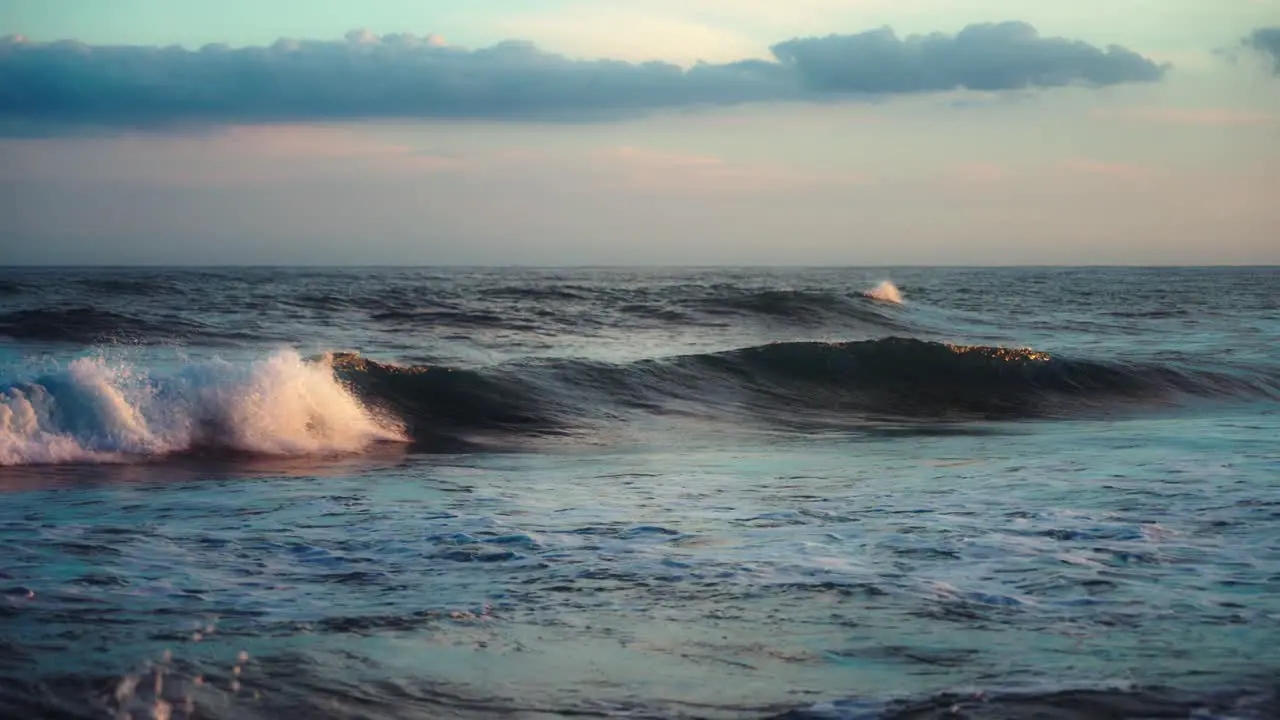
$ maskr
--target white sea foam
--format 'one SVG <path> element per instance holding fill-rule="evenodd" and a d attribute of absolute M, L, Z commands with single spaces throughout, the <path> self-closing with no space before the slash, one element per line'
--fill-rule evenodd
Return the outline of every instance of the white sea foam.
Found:
<path fill-rule="evenodd" d="M 901 292 L 892 282 L 885 280 L 880 283 L 875 287 L 869 290 L 863 292 L 863 296 L 877 300 L 896 304 L 900 304 L 904 301 Z"/>
<path fill-rule="evenodd" d="M 71 362 L 65 370 L 0 390 L 0 466 L 81 462 L 121 462 L 205 448 L 271 455 L 294 456 L 357 452 L 378 441 L 404 441 L 403 429 L 370 409 L 335 377 L 329 364 L 307 362 L 293 351 L 282 351 L 257 361 L 239 364 L 217 361 L 187 366 L 172 376 L 155 377 L 126 363 L 86 357 Z"/>

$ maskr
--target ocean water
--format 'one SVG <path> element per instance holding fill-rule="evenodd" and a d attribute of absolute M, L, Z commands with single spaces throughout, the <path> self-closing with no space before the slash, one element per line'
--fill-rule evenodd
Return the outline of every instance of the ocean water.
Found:
<path fill-rule="evenodd" d="M 0 716 L 32 718 L 242 718 L 636 717 L 761 718 L 1280 718 L 1280 269 L 858 269 L 616 269 L 0 269 Z"/>

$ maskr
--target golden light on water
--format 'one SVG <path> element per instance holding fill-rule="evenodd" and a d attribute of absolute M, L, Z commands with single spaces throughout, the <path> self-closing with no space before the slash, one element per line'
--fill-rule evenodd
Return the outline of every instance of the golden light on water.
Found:
<path fill-rule="evenodd" d="M 1028 348 L 1011 348 L 984 346 L 970 346 L 947 344 L 947 348 L 957 355 L 977 354 L 985 358 L 999 360 L 1007 362 L 1030 361 L 1046 362 L 1052 359 L 1051 354 Z"/>

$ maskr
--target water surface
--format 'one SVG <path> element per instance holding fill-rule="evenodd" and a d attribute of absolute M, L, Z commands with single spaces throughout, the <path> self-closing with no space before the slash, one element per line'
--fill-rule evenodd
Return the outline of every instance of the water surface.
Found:
<path fill-rule="evenodd" d="M 978 717 L 1130 717 L 1273 717 L 1280 652 L 1280 489 L 1279 271 L 1264 269 L 736 270 L 2 270 L 0 288 L 0 714 L 34 717 L 149 717 L 379 717 L 618 715 L 649 717 L 946 717 L 954 709 Z"/>

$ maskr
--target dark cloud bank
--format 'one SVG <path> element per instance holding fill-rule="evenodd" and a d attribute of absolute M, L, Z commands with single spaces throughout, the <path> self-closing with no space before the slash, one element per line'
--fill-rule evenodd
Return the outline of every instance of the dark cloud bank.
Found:
<path fill-rule="evenodd" d="M 229 48 L 218 44 L 191 51 L 180 47 L 92 46 L 72 41 L 34 43 L 13 36 L 0 41 L 0 131 L 56 132 L 96 126 L 128 127 L 202 123 L 408 117 L 577 120 L 613 117 L 662 108 L 944 91 L 953 89 L 998 90 L 1083 84 L 1096 86 L 1160 80 L 1166 68 L 1122 47 L 1099 48 L 1081 41 L 1044 37 L 1026 23 L 974 24 L 955 35 L 939 34 L 901 38 L 888 28 L 859 34 L 795 39 L 773 46 L 774 60 L 698 65 L 686 70 L 671 64 L 572 60 L 517 41 L 472 51 L 443 46 L 429 38 L 351 32 L 343 41 L 280 41 L 268 47 Z"/>
<path fill-rule="evenodd" d="M 1244 39 L 1244 45 L 1268 56 L 1273 64 L 1273 70 L 1276 74 L 1280 74 L 1280 26 L 1276 27 L 1265 27 L 1256 29 Z"/>

